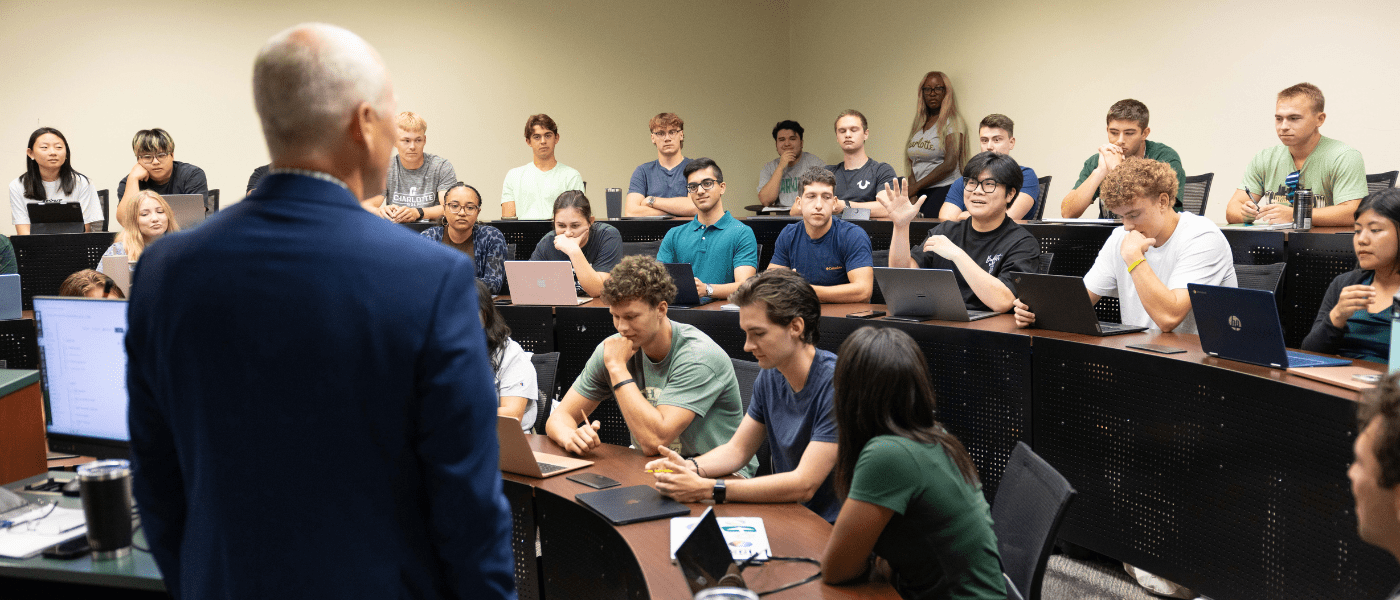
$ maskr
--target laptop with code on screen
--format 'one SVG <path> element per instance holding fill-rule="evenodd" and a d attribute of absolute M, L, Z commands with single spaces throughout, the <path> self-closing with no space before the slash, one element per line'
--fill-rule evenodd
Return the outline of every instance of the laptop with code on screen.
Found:
<path fill-rule="evenodd" d="M 126 458 L 129 451 L 127 420 L 128 396 L 126 382 L 127 362 L 124 343 L 127 325 L 127 301 L 88 298 L 36 296 L 33 301 L 37 329 L 42 388 L 48 410 L 47 435 L 51 451 L 107 458 Z"/>

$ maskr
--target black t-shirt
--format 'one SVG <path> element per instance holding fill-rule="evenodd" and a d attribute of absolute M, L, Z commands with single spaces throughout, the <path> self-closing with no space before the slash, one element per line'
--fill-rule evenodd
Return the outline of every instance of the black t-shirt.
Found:
<path fill-rule="evenodd" d="M 1005 218 L 996 229 L 985 233 L 976 231 L 972 226 L 972 220 L 944 221 L 930 230 L 928 236 L 944 235 L 960 247 L 991 274 L 999 278 L 1014 294 L 1017 290 L 1011 279 L 1012 272 L 1035 273 L 1039 271 L 1041 250 L 1038 242 L 1031 233 L 1009 218 Z M 975 294 L 953 262 L 933 252 L 922 251 L 925 241 L 911 247 L 911 256 L 920 268 L 948 269 L 953 271 L 967 307 L 971 310 L 990 310 Z"/>
<path fill-rule="evenodd" d="M 172 175 L 164 184 L 155 184 L 148 179 L 140 182 L 140 190 L 152 190 L 162 195 L 181 194 L 203 194 L 205 199 L 206 211 L 212 210 L 212 205 L 208 193 L 208 188 L 206 175 L 202 169 L 194 165 L 174 160 Z M 123 177 L 120 181 L 117 190 L 117 199 L 123 198 L 127 177 Z"/>
<path fill-rule="evenodd" d="M 834 193 L 839 199 L 847 203 L 875 201 L 876 194 L 889 182 L 896 178 L 895 170 L 888 164 L 868 158 L 865 164 L 854 170 L 845 170 L 844 162 L 826 166 L 832 172 L 836 181 Z"/>

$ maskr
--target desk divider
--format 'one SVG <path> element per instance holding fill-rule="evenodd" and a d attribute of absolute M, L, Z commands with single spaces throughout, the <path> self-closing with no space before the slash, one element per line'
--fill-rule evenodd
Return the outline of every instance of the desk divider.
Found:
<path fill-rule="evenodd" d="M 542 550 L 542 587 L 545 598 L 580 600 L 645 599 L 650 597 L 647 584 L 635 553 L 613 525 L 574 500 L 549 493 L 540 493 L 535 498 Z M 683 576 L 677 568 L 675 575 L 678 580 Z"/>
<path fill-rule="evenodd" d="M 34 295 L 57 295 L 63 281 L 71 274 L 84 269 L 95 269 L 105 251 L 112 245 L 115 233 L 82 233 L 78 234 L 60 234 L 15 236 L 10 239 L 14 249 L 22 286 L 23 310 L 33 310 L 32 299 Z"/>

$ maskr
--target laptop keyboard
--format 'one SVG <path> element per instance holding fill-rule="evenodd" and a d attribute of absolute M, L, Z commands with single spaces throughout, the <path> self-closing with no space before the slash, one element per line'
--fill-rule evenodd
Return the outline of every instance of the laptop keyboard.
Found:
<path fill-rule="evenodd" d="M 1338 360 L 1314 356 L 1297 352 L 1287 351 L 1288 368 L 1303 368 L 1328 365 L 1327 366 L 1337 365 Z"/>
<path fill-rule="evenodd" d="M 566 467 L 559 465 L 537 461 L 537 464 L 542 474 L 548 474 L 565 469 Z"/>

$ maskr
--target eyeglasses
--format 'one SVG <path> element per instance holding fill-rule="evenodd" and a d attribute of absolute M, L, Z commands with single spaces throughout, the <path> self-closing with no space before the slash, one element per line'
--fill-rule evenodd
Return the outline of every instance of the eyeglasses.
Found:
<path fill-rule="evenodd" d="M 947 89 L 945 86 L 938 86 L 934 87 L 921 87 L 921 93 L 925 94 L 936 93 L 946 93 Z"/>
<path fill-rule="evenodd" d="M 965 182 L 965 189 L 969 191 L 975 191 L 979 186 L 985 193 L 990 193 L 995 191 L 997 183 L 994 179 L 987 179 L 979 181 L 968 179 Z"/>
<path fill-rule="evenodd" d="M 670 129 L 672 130 L 661 132 L 663 131 L 653 131 L 651 135 L 664 139 L 670 137 L 676 137 L 680 135 L 683 131 L 676 129 Z"/>
<path fill-rule="evenodd" d="M 170 153 L 161 152 L 161 153 L 152 155 L 148 154 L 138 155 L 138 160 L 142 163 L 150 164 L 151 163 L 164 160 L 170 157 Z"/>
<path fill-rule="evenodd" d="M 702 189 L 707 191 L 713 188 L 719 182 L 715 179 L 711 178 L 707 178 L 697 183 L 687 183 L 686 187 L 690 193 L 695 193 Z"/>
<path fill-rule="evenodd" d="M 475 213 L 479 210 L 479 206 L 472 204 L 460 204 L 455 202 L 446 204 L 446 209 L 452 213 L 469 214 Z"/>

